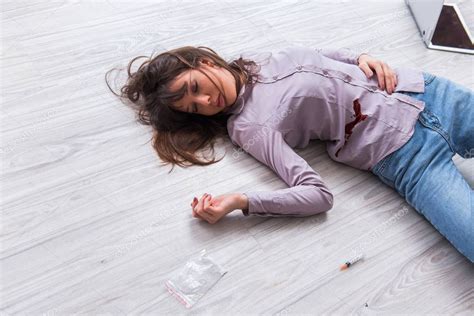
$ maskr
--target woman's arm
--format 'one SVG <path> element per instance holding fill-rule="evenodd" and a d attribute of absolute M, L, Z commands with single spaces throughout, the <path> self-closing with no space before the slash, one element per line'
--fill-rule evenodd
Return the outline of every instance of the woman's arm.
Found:
<path fill-rule="evenodd" d="M 372 77 L 374 70 L 379 84 L 379 88 L 383 90 L 385 89 L 389 94 L 393 93 L 398 82 L 396 74 L 386 63 L 371 56 L 367 53 L 358 53 L 346 48 L 336 49 L 325 48 L 321 49 L 316 49 L 317 52 L 329 58 L 345 63 L 358 65 L 361 70 L 366 74 L 367 78 Z"/>
<path fill-rule="evenodd" d="M 318 48 L 320 49 L 316 49 L 316 51 L 326 57 L 342 62 L 350 64 L 358 65 L 359 61 L 359 57 L 363 55 L 369 55 L 366 53 L 361 53 L 353 51 L 347 48 L 334 49 L 330 48 Z"/>
<path fill-rule="evenodd" d="M 332 208 L 333 196 L 318 173 L 311 168 L 306 161 L 295 152 L 284 140 L 282 133 L 268 126 L 256 124 L 250 124 L 234 128 L 231 139 L 253 157 L 266 165 L 274 171 L 289 187 L 273 191 L 251 191 L 243 192 L 247 199 L 248 211 L 243 211 L 243 215 L 276 216 L 308 216 L 327 211 Z"/>
<path fill-rule="evenodd" d="M 245 127 L 240 127 L 234 134 L 234 139 L 240 147 L 245 149 L 252 156 L 272 169 L 290 187 L 272 191 L 249 191 L 242 193 L 231 193 L 213 197 L 209 194 L 204 194 L 200 200 L 195 199 L 191 204 L 194 217 L 200 218 L 212 224 L 216 223 L 219 219 L 236 209 L 241 209 L 245 216 L 253 215 L 262 216 L 291 216 L 300 217 L 313 215 L 330 210 L 333 204 L 333 196 L 318 173 L 311 168 L 305 160 L 295 153 L 293 149 L 286 143 L 281 133 L 266 126 L 252 124 Z"/>
<path fill-rule="evenodd" d="M 238 205 L 237 209 L 241 209 L 244 213 L 247 212 L 248 214 L 248 209 L 249 207 L 248 202 L 248 198 L 246 194 L 238 194 L 237 201 L 238 199 Z"/>

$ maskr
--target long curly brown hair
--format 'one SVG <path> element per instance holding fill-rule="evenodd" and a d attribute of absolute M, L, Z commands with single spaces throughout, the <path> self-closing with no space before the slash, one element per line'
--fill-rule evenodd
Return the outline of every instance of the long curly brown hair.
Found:
<path fill-rule="evenodd" d="M 152 145 L 163 163 L 172 165 L 171 172 L 176 164 L 184 168 L 194 165 L 209 165 L 220 161 L 223 157 L 217 160 L 214 156 L 214 148 L 216 141 L 220 138 L 228 138 L 227 129 L 227 121 L 231 114 L 221 113 L 211 116 L 182 112 L 172 108 L 172 104 L 183 97 L 185 93 L 184 88 L 174 93 L 167 90 L 168 85 L 179 75 L 186 70 L 193 69 L 200 71 L 207 76 L 197 65 L 204 59 L 210 60 L 216 65 L 226 69 L 235 77 L 237 95 L 241 88 L 241 75 L 244 79 L 244 84 L 253 85 L 256 81 L 255 62 L 241 57 L 228 63 L 210 48 L 203 46 L 186 46 L 164 52 L 154 57 L 140 56 L 133 58 L 129 63 L 127 69 L 128 78 L 126 84 L 120 89 L 120 93 L 114 92 L 109 83 L 109 74 L 118 68 L 110 69 L 105 75 L 105 80 L 109 89 L 135 111 L 138 120 L 141 124 L 150 125 L 153 129 Z M 138 68 L 135 72 L 131 73 L 132 63 L 143 58 L 147 58 Z M 197 157 L 198 152 L 206 152 L 211 152 L 212 158 L 208 160 L 205 154 L 202 159 Z"/>

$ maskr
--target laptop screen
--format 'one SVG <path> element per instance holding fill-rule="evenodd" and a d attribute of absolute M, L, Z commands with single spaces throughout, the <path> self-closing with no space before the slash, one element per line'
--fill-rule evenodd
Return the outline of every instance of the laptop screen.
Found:
<path fill-rule="evenodd" d="M 444 4 L 442 9 L 434 32 L 432 37 L 431 42 L 434 45 L 449 47 L 469 49 L 474 49 L 474 45 L 471 40 L 468 33 L 463 24 L 454 7 L 449 5 Z"/>

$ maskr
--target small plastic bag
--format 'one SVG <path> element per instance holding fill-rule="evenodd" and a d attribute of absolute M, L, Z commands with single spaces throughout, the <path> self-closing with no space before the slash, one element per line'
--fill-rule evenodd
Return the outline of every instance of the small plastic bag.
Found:
<path fill-rule="evenodd" d="M 206 249 L 202 249 L 198 256 L 192 258 L 186 262 L 185 266 L 178 271 L 169 279 L 165 283 L 166 286 L 169 292 L 188 308 L 190 308 L 228 271 L 225 271 L 206 254 Z"/>

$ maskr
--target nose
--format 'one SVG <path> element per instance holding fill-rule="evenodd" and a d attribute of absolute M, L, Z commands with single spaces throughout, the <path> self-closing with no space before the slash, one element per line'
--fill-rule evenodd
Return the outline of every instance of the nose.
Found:
<path fill-rule="evenodd" d="M 206 107 L 211 105 L 211 97 L 208 95 L 201 95 L 196 97 L 194 102 L 195 102 L 201 105 Z"/>

